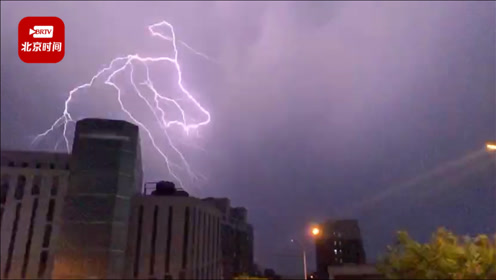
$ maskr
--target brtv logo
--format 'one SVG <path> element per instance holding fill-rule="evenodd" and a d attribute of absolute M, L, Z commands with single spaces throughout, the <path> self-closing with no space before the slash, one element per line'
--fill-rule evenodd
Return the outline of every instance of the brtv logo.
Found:
<path fill-rule="evenodd" d="M 56 63 L 61 61 L 65 54 L 65 26 L 63 21 L 57 17 L 25 17 L 19 22 L 18 31 L 18 55 L 21 60 L 27 63 Z"/>

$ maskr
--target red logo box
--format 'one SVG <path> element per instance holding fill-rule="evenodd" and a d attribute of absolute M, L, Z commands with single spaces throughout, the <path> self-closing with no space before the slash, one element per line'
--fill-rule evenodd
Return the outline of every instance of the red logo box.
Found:
<path fill-rule="evenodd" d="M 21 60 L 26 63 L 57 63 L 61 61 L 65 54 L 65 26 L 63 21 L 57 17 L 25 17 L 19 22 L 18 29 L 18 55 Z"/>

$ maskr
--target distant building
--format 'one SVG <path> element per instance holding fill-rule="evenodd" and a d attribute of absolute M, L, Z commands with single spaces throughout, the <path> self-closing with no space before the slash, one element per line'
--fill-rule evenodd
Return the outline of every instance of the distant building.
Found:
<path fill-rule="evenodd" d="M 357 220 L 337 220 L 335 221 L 331 221 L 321 224 L 322 231 L 321 235 L 316 240 L 316 250 L 317 272 L 319 278 L 328 278 L 328 266 L 342 266 L 348 264 L 366 264 L 366 256 L 360 231 Z"/>
<path fill-rule="evenodd" d="M 212 205 L 199 199 L 191 197 L 184 191 L 176 189 L 173 183 L 167 182 L 159 182 L 151 195 L 139 195 L 134 198 L 129 233 L 126 278 L 141 279 L 221 279 L 222 260 L 221 249 L 221 212 Z"/>
<path fill-rule="evenodd" d="M 71 158 L 71 164 L 69 184 L 62 213 L 60 231 L 57 242 L 57 248 L 52 278 L 80 278 L 117 279 L 123 277 L 126 249 L 129 217 L 131 210 L 130 200 L 138 191 L 142 181 L 142 171 L 139 132 L 138 126 L 124 121 L 97 119 L 85 119 L 77 122 Z"/>
<path fill-rule="evenodd" d="M 85 119 L 77 122 L 72 154 L 5 151 L 1 151 L 0 222 L 1 241 L 0 248 L 0 279 L 118 279 L 122 278 L 143 279 L 221 279 L 245 272 L 249 273 L 253 268 L 253 229 L 247 222 L 247 211 L 243 208 L 231 208 L 228 199 L 209 199 L 203 200 L 191 197 L 185 191 L 175 188 L 172 183 L 162 182 L 149 194 L 141 190 L 143 181 L 139 132 L 138 127 L 125 121 L 94 119 Z"/>
<path fill-rule="evenodd" d="M 222 244 L 223 266 L 223 275 L 224 279 L 231 279 L 236 276 L 247 274 L 249 275 L 253 274 L 255 269 L 254 260 L 254 238 L 253 227 L 247 222 L 247 210 L 242 207 L 231 207 L 229 198 L 207 198 L 203 200 L 216 206 L 222 213 Z"/>
<path fill-rule="evenodd" d="M 384 275 L 383 275 L 376 269 L 375 265 L 370 264 L 366 264 L 356 265 L 350 264 L 352 265 L 334 266 L 329 266 L 328 269 L 329 279 L 333 279 L 338 280 L 343 279 L 352 279 L 356 280 L 367 279 L 385 279 Z"/>
<path fill-rule="evenodd" d="M 59 219 L 68 183 L 69 167 L 69 154 L 56 153 L 19 151 L 1 151 L 1 173 L 0 216 L 1 241 L 0 250 L 0 279 L 49 278 L 54 258 L 54 244 L 59 228 Z"/>

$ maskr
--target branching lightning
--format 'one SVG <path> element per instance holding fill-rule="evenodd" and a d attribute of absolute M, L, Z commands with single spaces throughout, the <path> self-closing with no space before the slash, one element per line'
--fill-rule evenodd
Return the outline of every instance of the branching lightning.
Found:
<path fill-rule="evenodd" d="M 151 35 L 172 43 L 173 49 L 173 57 L 145 57 L 137 54 L 114 58 L 107 66 L 96 73 L 89 82 L 78 86 L 71 90 L 64 104 L 63 114 L 44 132 L 34 137 L 33 144 L 62 126 L 63 128 L 62 135 L 55 145 L 56 150 L 63 138 L 66 148 L 70 153 L 70 145 L 68 135 L 68 125 L 76 122 L 70 111 L 70 104 L 74 95 L 83 89 L 92 87 L 99 78 L 106 77 L 104 84 L 114 88 L 117 94 L 117 100 L 122 111 L 137 125 L 142 129 L 151 142 L 156 151 L 160 154 L 164 161 L 169 174 L 182 186 L 182 181 L 174 169 L 184 169 L 192 178 L 196 178 L 189 164 L 181 151 L 173 142 L 168 131 L 171 127 L 177 127 L 188 134 L 192 131 L 209 124 L 211 119 L 210 114 L 193 96 L 186 88 L 183 83 L 183 75 L 178 58 L 178 42 L 193 53 L 211 61 L 209 57 L 202 53 L 197 51 L 184 42 L 177 40 L 173 26 L 166 21 L 147 26 Z M 147 107 L 154 116 L 172 150 L 167 152 L 159 146 L 150 130 L 149 126 L 139 121 L 122 101 L 122 89 L 114 78 L 126 69 L 130 70 L 129 80 L 137 96 L 145 102 Z M 149 64 L 163 62 L 173 65 L 177 74 L 177 85 L 182 95 L 196 107 L 204 116 L 201 121 L 193 121 L 189 118 L 184 109 L 177 100 L 158 92 L 150 76 Z M 144 86 L 153 94 L 153 102 L 144 96 L 135 82 L 135 74 L 134 69 L 136 63 L 144 66 L 146 71 L 146 80 L 138 84 Z M 180 120 L 168 120 L 165 110 L 160 106 L 160 102 L 167 102 L 179 110 L 181 116 Z M 181 160 L 181 164 L 175 163 L 167 156 L 168 152 L 175 153 Z M 157 28 L 165 26 L 169 28 L 171 37 L 160 33 Z"/>

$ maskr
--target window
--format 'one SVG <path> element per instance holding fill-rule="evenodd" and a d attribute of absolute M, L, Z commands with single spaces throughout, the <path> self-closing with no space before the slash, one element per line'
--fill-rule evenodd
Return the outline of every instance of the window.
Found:
<path fill-rule="evenodd" d="M 25 185 L 26 183 L 26 177 L 22 175 L 19 175 L 17 180 L 17 184 L 15 192 L 15 199 L 20 200 L 23 198 Z"/>
<path fill-rule="evenodd" d="M 157 232 L 157 228 L 158 210 L 158 206 L 155 206 L 154 209 L 153 221 L 152 230 L 151 252 L 150 261 L 150 275 L 154 275 L 155 255 L 156 238 Z"/>
<path fill-rule="evenodd" d="M 183 241 L 183 249 L 182 264 L 182 268 L 185 269 L 186 269 L 187 261 L 188 245 L 189 233 L 189 227 L 190 211 L 189 207 L 186 207 L 185 212 L 184 228 Z"/>
<path fill-rule="evenodd" d="M 30 165 L 26 162 L 23 162 L 21 166 L 24 168 L 28 167 Z"/>
<path fill-rule="evenodd" d="M 70 167 L 69 163 L 66 163 L 65 168 L 67 170 L 71 169 L 70 168 Z"/>
<path fill-rule="evenodd" d="M 41 180 L 42 179 L 40 175 L 37 175 L 34 177 L 32 189 L 31 190 L 31 194 L 34 195 L 38 195 L 40 194 L 40 190 Z"/>
<path fill-rule="evenodd" d="M 10 183 L 10 176 L 8 175 L 4 175 L 3 177 L 2 175 L 1 192 L 1 204 L 3 205 L 6 201 L 7 196 L 8 194 Z"/>
<path fill-rule="evenodd" d="M 55 164 L 54 163 L 50 163 L 50 169 L 55 169 Z"/>
<path fill-rule="evenodd" d="M 191 254 L 192 262 L 194 262 L 195 255 L 197 252 L 195 251 L 196 245 L 197 243 L 195 239 L 197 235 L 196 232 L 196 208 L 193 208 L 192 211 L 192 225 L 191 236 L 192 246 L 190 246 L 191 248 Z"/>
<path fill-rule="evenodd" d="M 54 221 L 53 220 L 54 213 L 55 207 L 55 200 L 50 198 L 49 205 L 46 218 L 48 222 Z"/>
<path fill-rule="evenodd" d="M 210 217 L 210 229 L 208 243 L 209 251 L 208 260 L 213 259 L 214 255 L 214 254 L 213 239 L 215 232 L 215 218 L 212 214 Z"/>
<path fill-rule="evenodd" d="M 27 269 L 29 261 L 29 257 L 30 253 L 31 245 L 32 240 L 34 223 L 36 215 L 36 211 L 38 206 L 38 198 L 35 198 L 33 204 L 30 221 L 30 224 L 28 232 L 28 238 L 26 244 L 24 257 L 22 269 L 21 273 L 21 277 L 24 279 L 26 276 Z"/>
<path fill-rule="evenodd" d="M 38 278 L 43 278 L 44 275 L 46 270 L 48 258 L 48 251 L 45 250 L 40 253 L 40 261 L 38 269 Z"/>
<path fill-rule="evenodd" d="M 9 167 L 14 167 L 15 165 L 16 164 L 12 161 L 11 160 L 8 164 Z"/>
<path fill-rule="evenodd" d="M 53 176 L 51 189 L 50 192 L 51 196 L 56 196 L 58 192 L 59 181 L 59 177 L 57 176 Z"/>
<path fill-rule="evenodd" d="M 138 219 L 138 225 L 136 241 L 136 249 L 134 263 L 134 278 L 138 278 L 139 270 L 139 265 L 141 246 L 141 238 L 142 230 L 143 210 L 143 206 L 139 206 Z"/>
<path fill-rule="evenodd" d="M 171 246 L 172 236 L 173 216 L 173 208 L 171 205 L 169 208 L 168 222 L 167 235 L 166 260 L 165 266 L 165 270 L 167 274 L 170 270 L 169 271 L 170 265 L 170 260 Z"/>
<path fill-rule="evenodd" d="M 45 230 L 43 240 L 43 248 L 48 248 L 50 244 L 51 233 L 52 231 L 52 225 L 50 224 L 48 224 L 45 226 Z"/>
<path fill-rule="evenodd" d="M 207 243 L 205 239 L 206 239 L 208 230 L 208 216 L 206 212 L 203 212 L 202 218 L 203 220 L 202 234 L 203 234 L 204 241 L 202 245 L 203 245 L 201 262 L 204 263 L 206 263 L 207 251 Z"/>
<path fill-rule="evenodd" d="M 203 235 L 201 231 L 203 230 L 204 223 L 203 218 L 203 212 L 200 210 L 198 210 L 197 214 L 198 224 L 198 228 L 196 229 L 198 238 L 198 242 L 197 249 L 198 249 L 196 255 L 196 264 L 197 268 L 199 266 L 201 262 L 200 259 L 202 255 L 199 253 L 202 252 L 201 247 L 201 246 L 205 243 L 200 241 L 203 239 L 201 239 Z M 199 270 L 198 273 L 200 273 Z M 199 278 L 201 277 L 196 277 Z"/>
<path fill-rule="evenodd" d="M 37 168 L 35 169 L 40 169 L 42 165 L 40 164 L 42 163 L 36 163 L 35 167 Z"/>
<path fill-rule="evenodd" d="M 9 277 L 9 273 L 11 268 L 12 260 L 12 256 L 14 248 L 14 246 L 16 238 L 17 231 L 19 219 L 21 207 L 21 203 L 17 203 L 14 222 L 13 223 L 13 227 L 12 231 L 9 245 L 7 258 L 4 271 L 4 279 Z"/>

